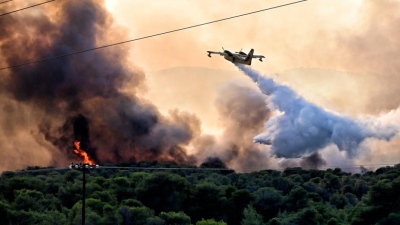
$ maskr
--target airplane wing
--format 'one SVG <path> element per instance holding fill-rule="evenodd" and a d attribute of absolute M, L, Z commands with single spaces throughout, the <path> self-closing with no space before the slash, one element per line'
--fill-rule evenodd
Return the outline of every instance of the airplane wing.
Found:
<path fill-rule="evenodd" d="M 266 58 L 264 56 L 260 55 L 253 55 L 253 58 L 260 58 L 258 59 Z"/>
<path fill-rule="evenodd" d="M 224 53 L 222 52 L 211 51 L 207 51 L 209 57 L 211 57 L 211 54 L 215 54 L 224 55 Z"/>
<path fill-rule="evenodd" d="M 262 59 L 265 58 L 263 55 L 254 55 L 251 57 L 256 58 L 260 59 L 258 60 L 262 62 L 263 62 Z"/>

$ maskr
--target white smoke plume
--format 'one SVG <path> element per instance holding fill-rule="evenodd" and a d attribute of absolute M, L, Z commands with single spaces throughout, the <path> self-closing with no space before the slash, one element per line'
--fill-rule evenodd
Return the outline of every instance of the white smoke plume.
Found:
<path fill-rule="evenodd" d="M 400 109 L 394 110 L 386 114 L 379 117 L 366 117 L 355 119 L 336 113 L 331 112 L 312 103 L 303 98 L 288 86 L 277 83 L 271 78 L 264 76 L 248 67 L 241 65 L 235 65 L 257 84 L 262 93 L 267 94 L 267 108 L 278 113 L 269 119 L 265 125 L 267 131 L 255 137 L 253 141 L 271 146 L 271 153 L 278 157 L 293 158 L 297 158 L 315 153 L 327 146 L 333 144 L 337 146 L 340 151 L 346 151 L 350 157 L 356 156 L 361 143 L 370 138 L 379 139 L 389 141 L 398 135 L 400 131 Z"/>

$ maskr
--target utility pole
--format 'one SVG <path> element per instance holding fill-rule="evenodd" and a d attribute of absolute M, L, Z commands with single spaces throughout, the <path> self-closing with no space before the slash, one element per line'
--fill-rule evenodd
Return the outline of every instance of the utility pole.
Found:
<path fill-rule="evenodd" d="M 93 165 L 78 163 L 80 164 L 75 164 L 75 166 L 72 162 L 71 165 L 68 167 L 71 169 L 75 169 L 82 170 L 83 174 L 82 187 L 82 220 L 81 225 L 85 225 L 85 208 L 86 190 L 86 170 L 97 168 L 99 168 L 99 165 Z"/>

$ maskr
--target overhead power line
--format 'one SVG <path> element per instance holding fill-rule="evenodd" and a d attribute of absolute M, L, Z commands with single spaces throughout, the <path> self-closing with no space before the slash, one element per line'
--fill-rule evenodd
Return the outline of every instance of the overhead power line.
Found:
<path fill-rule="evenodd" d="M 51 2 L 55 1 L 57 0 L 52 0 L 48 1 L 40 3 L 33 5 L 27 7 L 12 11 L 2 14 L 0 14 L 0 17 L 3 16 L 11 14 L 17 12 L 27 9 L 35 7 L 41 5 Z M 5 1 L 8 2 L 13 0 L 8 0 L 10 1 Z M 1 2 L 0 4 L 3 3 L 4 3 L 6 2 Z"/>
<path fill-rule="evenodd" d="M 9 0 L 1 2 L 0 3 L 1 4 L 6 3 L 11 1 L 13 0 Z"/>
<path fill-rule="evenodd" d="M 167 34 L 180 31 L 189 29 L 206 25 L 236 18 L 246 16 L 252 14 L 259 13 L 265 11 L 283 7 L 303 2 L 308 1 L 306 0 L 300 0 L 302 1 L 297 1 L 268 8 L 263 9 L 251 12 L 225 18 L 212 21 L 199 24 L 181 28 L 163 32 L 142 37 L 124 41 L 106 45 L 101 46 L 69 53 L 52 57 L 37 60 L 9 66 L 0 68 L 0 70 L 2 70 L 19 67 L 31 64 L 57 59 L 70 56 L 87 52 L 100 49 L 109 47 L 123 44 L 140 40 L 158 36 Z"/>
<path fill-rule="evenodd" d="M 255 172 L 265 170 L 275 170 L 280 171 L 291 170 L 289 171 L 296 170 L 302 170 L 315 169 L 320 170 L 340 168 L 341 169 L 359 169 L 362 167 L 369 169 L 379 167 L 388 167 L 386 166 L 392 167 L 400 164 L 358 164 L 360 165 L 352 164 L 348 164 L 346 165 L 332 165 L 322 166 L 324 165 L 318 166 L 297 166 L 284 168 L 282 167 L 267 167 L 259 168 L 261 167 L 247 168 L 239 168 L 235 169 L 227 168 L 217 168 L 195 167 L 150 167 L 128 166 L 96 166 L 96 169 L 113 169 L 136 170 L 155 171 L 160 170 L 169 171 L 167 170 L 174 171 L 178 170 L 193 171 L 228 171 Z M 32 169 L 16 171 L 14 173 L 27 173 L 46 172 L 62 170 L 67 170 L 75 168 L 73 167 L 61 167 L 59 168 L 54 168 Z"/>

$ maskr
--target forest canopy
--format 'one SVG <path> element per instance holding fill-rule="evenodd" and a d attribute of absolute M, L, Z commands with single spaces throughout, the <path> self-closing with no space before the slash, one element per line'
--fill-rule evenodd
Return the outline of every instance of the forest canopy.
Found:
<path fill-rule="evenodd" d="M 109 225 L 113 224 L 132 225 L 140 224 L 159 225 L 167 224 L 224 225 L 255 225 L 259 224 L 282 225 L 296 224 L 319 225 L 350 224 L 355 225 L 376 224 L 383 225 L 400 223 L 400 164 L 390 167 L 384 167 L 361 174 L 353 174 L 344 172 L 339 168 L 323 170 L 307 170 L 300 168 L 288 168 L 282 171 L 272 170 L 264 170 L 247 173 L 238 173 L 217 162 L 203 164 L 199 167 L 193 166 L 180 166 L 173 162 L 160 163 L 154 162 L 141 162 L 129 167 L 98 168 L 86 171 L 85 224 Z M 83 174 L 81 170 L 31 167 L 23 171 L 2 173 L 0 179 L 0 216 L 2 223 L 7 225 L 42 224 L 81 224 Z"/>

